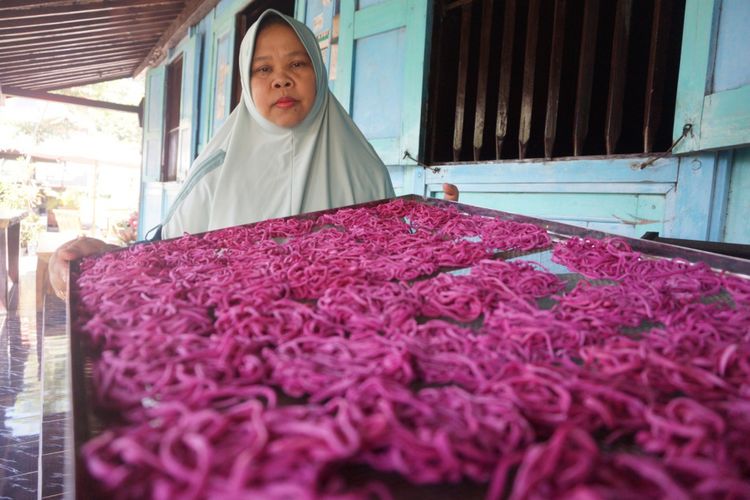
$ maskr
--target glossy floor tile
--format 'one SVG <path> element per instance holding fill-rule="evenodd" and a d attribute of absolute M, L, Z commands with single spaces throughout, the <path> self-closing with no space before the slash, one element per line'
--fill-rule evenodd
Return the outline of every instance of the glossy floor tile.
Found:
<path fill-rule="evenodd" d="M 69 426 L 69 400 L 67 363 L 68 357 L 68 340 L 66 332 L 65 304 L 55 297 L 48 296 L 44 313 L 37 313 L 35 299 L 35 278 L 36 260 L 34 256 L 24 256 L 20 263 L 20 283 L 13 287 L 12 294 L 16 310 L 0 311 L 0 499 L 17 499 L 62 498 L 65 481 L 65 465 L 69 452 L 66 448 L 65 434 Z"/>

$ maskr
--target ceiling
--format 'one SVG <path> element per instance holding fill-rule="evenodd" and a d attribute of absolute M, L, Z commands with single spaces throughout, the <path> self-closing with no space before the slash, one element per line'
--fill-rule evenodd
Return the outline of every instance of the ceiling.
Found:
<path fill-rule="evenodd" d="M 208 13 L 219 0 L 3 0 L 0 3 L 0 85 L 3 93 L 12 95 L 12 91 L 48 91 L 135 76 L 150 65 L 158 64 L 172 47 L 187 33 L 187 29 Z"/>

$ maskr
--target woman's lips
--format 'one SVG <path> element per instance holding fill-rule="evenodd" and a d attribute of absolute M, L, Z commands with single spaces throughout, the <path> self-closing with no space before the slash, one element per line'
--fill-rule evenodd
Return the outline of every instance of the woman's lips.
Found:
<path fill-rule="evenodd" d="M 290 97 L 283 97 L 279 99 L 278 99 L 275 104 L 277 108 L 287 109 L 292 107 L 296 104 L 296 100 Z"/>

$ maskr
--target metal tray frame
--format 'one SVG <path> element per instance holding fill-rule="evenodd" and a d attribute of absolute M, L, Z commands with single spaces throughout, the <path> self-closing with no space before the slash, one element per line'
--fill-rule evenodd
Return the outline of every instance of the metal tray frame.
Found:
<path fill-rule="evenodd" d="M 306 220 L 335 212 L 341 208 L 361 208 L 372 207 L 398 199 L 416 202 L 438 207 L 454 207 L 463 213 L 537 225 L 547 231 L 554 241 L 562 241 L 573 237 L 597 239 L 616 237 L 626 241 L 632 249 L 648 256 L 666 258 L 680 258 L 692 262 L 704 262 L 715 269 L 750 277 L 750 261 L 658 242 L 621 236 L 562 223 L 432 198 L 415 195 L 406 195 L 397 198 L 382 200 L 293 216 L 283 218 Z M 79 291 L 76 285 L 80 272 L 80 259 L 71 262 L 67 311 L 70 346 L 70 368 L 73 432 L 72 441 L 74 457 L 71 461 L 72 469 L 69 479 L 70 483 L 66 485 L 67 498 L 92 498 L 91 480 L 88 476 L 80 455 L 80 447 L 96 434 L 101 425 L 93 411 L 92 405 L 91 366 L 93 362 L 93 354 L 86 346 L 83 333 L 77 329 L 75 313 L 79 304 Z M 427 487 L 420 487 L 419 492 L 433 497 L 460 494 L 470 498 L 478 493 L 476 485 L 465 484 L 461 485 L 435 485 Z M 413 491 L 402 481 L 391 477 L 385 480 L 401 490 L 400 498 L 420 498 L 420 493 Z M 510 252 L 497 256 L 501 258 L 511 258 L 519 254 Z M 138 244 L 158 244 L 161 242 L 144 242 Z"/>

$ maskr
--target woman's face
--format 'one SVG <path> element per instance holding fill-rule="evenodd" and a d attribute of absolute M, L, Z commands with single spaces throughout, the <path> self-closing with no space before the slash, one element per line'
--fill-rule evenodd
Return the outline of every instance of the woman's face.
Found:
<path fill-rule="evenodd" d="M 278 126 L 291 128 L 303 121 L 313 106 L 316 94 L 316 77 L 309 55 L 291 27 L 278 24 L 272 24 L 264 28 L 257 36 L 251 66 L 250 86 L 253 100 L 261 115 Z"/>

